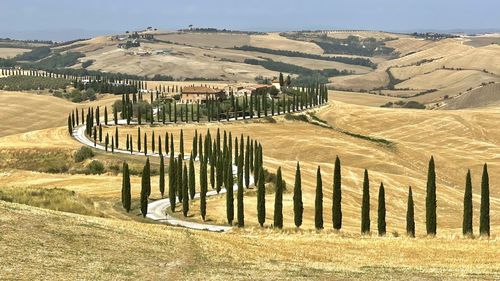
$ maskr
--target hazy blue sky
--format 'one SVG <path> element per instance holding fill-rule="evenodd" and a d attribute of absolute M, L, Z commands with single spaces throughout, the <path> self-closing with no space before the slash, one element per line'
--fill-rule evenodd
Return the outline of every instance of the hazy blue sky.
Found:
<path fill-rule="evenodd" d="M 190 24 L 201 27 L 213 27 L 246 30 L 286 30 L 309 29 L 366 29 L 400 31 L 419 30 L 500 29 L 500 0 L 346 0 L 342 1 L 312 0 L 301 1 L 293 0 L 249 0 L 245 1 L 229 0 L 186 0 L 178 1 L 144 0 L 88 0 L 84 1 L 58 0 L 0 0 L 0 37 L 18 37 L 45 38 L 58 40 L 91 36 L 101 33 L 119 32 L 153 26 L 162 29 L 176 29 L 185 27 Z"/>

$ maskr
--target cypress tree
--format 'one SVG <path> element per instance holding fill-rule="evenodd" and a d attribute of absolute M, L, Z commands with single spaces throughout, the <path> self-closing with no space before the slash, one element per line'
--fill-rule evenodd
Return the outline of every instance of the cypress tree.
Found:
<path fill-rule="evenodd" d="M 264 172 L 262 168 L 260 168 L 259 174 L 260 174 L 258 183 L 257 196 L 257 204 L 258 222 L 262 228 L 265 221 L 266 216 L 265 199 L 265 191 Z"/>
<path fill-rule="evenodd" d="M 162 198 L 164 197 L 165 181 L 165 174 L 164 161 L 164 157 L 162 156 L 160 156 L 160 160 L 159 183 L 159 190 Z"/>
<path fill-rule="evenodd" d="M 409 188 L 408 198 L 407 205 L 406 226 L 406 231 L 408 236 L 411 237 L 415 237 L 415 230 L 414 211 L 414 205 L 412 192 L 412 188 L 410 186 Z"/>
<path fill-rule="evenodd" d="M 279 167 L 277 173 L 276 187 L 275 196 L 274 218 L 274 227 L 279 228 L 279 229 L 283 228 L 283 215 L 282 211 L 283 205 L 282 207 L 283 193 L 283 183 L 281 171 L 281 167 Z"/>
<path fill-rule="evenodd" d="M 107 106 L 105 106 L 104 114 L 105 124 L 107 127 L 108 123 L 108 117 Z"/>
<path fill-rule="evenodd" d="M 152 135 L 152 140 L 151 138 L 152 144 L 152 152 L 154 155 L 155 151 L 155 145 L 156 147 L 155 142 L 155 135 L 153 130 Z"/>
<path fill-rule="evenodd" d="M 184 164 L 183 174 L 182 183 L 182 198 L 183 214 L 186 218 L 189 210 L 189 199 L 188 180 L 188 173 L 186 165 Z"/>
<path fill-rule="evenodd" d="M 437 222 L 436 211 L 436 197 L 435 166 L 433 157 L 431 156 L 428 169 L 427 189 L 426 192 L 426 229 L 428 235 L 436 235 L 436 231 L 437 227 L 436 226 Z"/>
<path fill-rule="evenodd" d="M 137 145 L 138 152 L 139 151 L 141 151 L 141 141 L 142 137 L 140 127 L 138 127 Z"/>
<path fill-rule="evenodd" d="M 238 227 L 244 227 L 244 195 L 243 191 L 244 187 L 243 184 L 242 167 L 240 167 L 241 171 L 238 176 L 238 180 L 237 201 L 237 211 Z M 241 161 L 239 161 L 241 166 L 242 161 Z"/>
<path fill-rule="evenodd" d="M 200 170 L 200 211 L 203 222 L 204 221 L 206 220 L 206 195 L 208 187 L 207 178 L 207 166 L 206 162 L 201 161 L 200 164 L 201 165 Z"/>
<path fill-rule="evenodd" d="M 116 107 L 116 106 L 113 107 L 114 121 L 115 125 L 118 125 L 118 113 Z M 122 111 L 124 110 L 123 108 Z"/>
<path fill-rule="evenodd" d="M 72 134 L 73 128 L 72 124 L 71 117 L 72 116 L 68 115 L 68 121 L 67 119 L 68 123 L 68 132 L 71 136 Z"/>
<path fill-rule="evenodd" d="M 333 229 L 340 230 L 342 225 L 342 221 L 341 200 L 341 166 L 340 161 L 337 155 L 335 163 L 333 185 L 333 199 L 332 197 L 333 204 L 332 209 L 332 213 Z"/>
<path fill-rule="evenodd" d="M 245 151 L 244 160 L 244 167 L 245 185 L 248 190 L 250 183 L 250 143 L 250 139 L 251 138 L 247 137 L 246 147 Z"/>
<path fill-rule="evenodd" d="M 176 182 L 177 188 L 176 186 L 177 200 L 180 202 L 182 202 L 183 198 L 183 192 L 182 194 L 183 184 L 183 160 L 180 154 L 178 155 L 177 164 L 176 174 L 177 176 Z"/>
<path fill-rule="evenodd" d="M 315 200 L 315 228 L 319 230 L 319 229 L 323 229 L 323 197 L 322 184 L 321 171 L 319 166 L 318 165 L 317 174 L 316 197 Z"/>
<path fill-rule="evenodd" d="M 302 191 L 301 188 L 301 175 L 299 162 L 297 162 L 297 167 L 296 169 L 295 182 L 293 199 L 294 205 L 294 220 L 296 227 L 300 227 L 302 225 L 303 213 Z"/>
<path fill-rule="evenodd" d="M 149 158 L 148 158 L 144 167 L 142 175 L 141 196 L 140 195 L 141 212 L 143 216 L 144 217 L 145 217 L 147 213 L 148 203 L 148 198 L 150 194 L 151 189 L 150 176 L 150 167 Z"/>
<path fill-rule="evenodd" d="M 464 201 L 463 206 L 464 204 L 463 217 L 463 235 L 466 236 L 472 236 L 473 234 L 473 213 L 472 190 L 472 183 L 470 170 L 468 170 L 466 177 L 466 184 L 465 188 Z"/>
<path fill-rule="evenodd" d="M 119 140 L 118 127 L 115 127 L 115 148 L 119 148 Z"/>
<path fill-rule="evenodd" d="M 180 137 L 180 154 L 182 159 L 184 159 L 184 140 L 183 131 L 181 128 Z"/>
<path fill-rule="evenodd" d="M 131 207 L 131 192 L 130 177 L 128 164 L 125 162 L 123 163 L 123 167 L 122 192 L 122 204 L 124 208 L 127 212 L 129 212 Z"/>
<path fill-rule="evenodd" d="M 370 201 L 369 188 L 369 184 L 368 171 L 365 169 L 364 175 L 363 188 L 362 206 L 361 215 L 361 233 L 364 234 L 368 234 L 370 231 Z"/>
<path fill-rule="evenodd" d="M 482 176 L 481 187 L 481 195 L 480 218 L 480 229 L 479 231 L 481 236 L 490 236 L 490 210 L 489 187 L 489 177 L 488 173 L 487 164 L 484 164 Z"/>
<path fill-rule="evenodd" d="M 229 225 L 232 225 L 232 223 L 234 219 L 234 204 L 233 185 L 232 165 L 228 164 L 226 169 L 227 173 L 226 172 L 227 178 L 226 183 L 226 206 L 227 220 Z"/>
<path fill-rule="evenodd" d="M 162 148 L 162 144 L 161 135 L 158 135 L 158 152 L 161 157 L 163 154 Z"/>
<path fill-rule="evenodd" d="M 147 153 L 147 134 L 145 131 L 144 136 L 144 154 L 146 157 Z"/>
<path fill-rule="evenodd" d="M 102 128 L 101 124 L 97 125 L 99 126 L 99 142 L 102 142 L 102 134 L 103 136 L 102 132 Z"/>
<path fill-rule="evenodd" d="M 194 162 L 193 157 L 190 158 L 189 167 L 189 195 L 191 200 L 194 199 L 196 193 L 195 188 L 195 175 Z"/>
<path fill-rule="evenodd" d="M 385 236 L 386 232 L 386 216 L 385 195 L 385 189 L 383 184 L 382 182 L 379 189 L 378 202 L 378 232 L 379 236 Z"/>
<path fill-rule="evenodd" d="M 170 156 L 169 171 L 169 198 L 171 210 L 173 212 L 175 212 L 176 198 L 176 167 L 175 158 L 173 153 L 172 151 Z"/>

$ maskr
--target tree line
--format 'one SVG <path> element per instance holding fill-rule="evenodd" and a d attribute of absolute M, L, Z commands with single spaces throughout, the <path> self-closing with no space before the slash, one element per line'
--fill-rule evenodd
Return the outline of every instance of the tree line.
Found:
<path fill-rule="evenodd" d="M 290 95 L 286 94 L 281 97 L 273 98 L 266 92 L 257 92 L 257 94 L 238 98 L 232 93 L 226 101 L 214 98 L 210 98 L 205 104 L 195 103 L 178 104 L 174 101 L 164 103 L 159 93 L 150 92 L 150 103 L 146 103 L 143 93 L 122 94 L 122 101 L 114 104 L 112 110 L 113 124 L 118 125 L 119 117 L 125 120 L 129 126 L 133 121 L 140 125 L 148 123 L 152 124 L 160 124 L 184 122 L 189 123 L 198 123 L 204 120 L 208 122 L 215 122 L 235 120 L 243 120 L 257 118 L 268 117 L 295 112 L 322 105 L 328 102 L 328 91 L 325 85 L 316 85 L 312 87 L 307 87 L 290 90 Z M 100 107 L 88 108 L 86 115 L 84 109 L 71 111 L 68 116 L 68 130 L 71 134 L 74 127 L 82 124 L 86 124 L 86 132 L 88 136 L 100 128 L 93 128 L 101 124 Z M 109 112 L 107 106 L 104 106 L 104 124 L 108 125 Z"/>

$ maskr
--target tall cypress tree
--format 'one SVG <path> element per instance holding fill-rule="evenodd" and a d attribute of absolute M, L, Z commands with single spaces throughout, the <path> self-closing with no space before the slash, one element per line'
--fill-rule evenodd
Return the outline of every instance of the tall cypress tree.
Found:
<path fill-rule="evenodd" d="M 385 189 L 383 184 L 382 182 L 379 189 L 378 202 L 378 232 L 379 236 L 385 236 L 386 232 L 386 216 L 385 195 Z"/>
<path fill-rule="evenodd" d="M 238 227 L 244 227 L 244 195 L 243 188 L 244 190 L 243 182 L 243 178 L 242 173 L 243 175 L 242 169 L 238 177 L 238 181 L 237 200 L 237 211 Z"/>
<path fill-rule="evenodd" d="M 123 163 L 123 167 L 122 192 L 122 204 L 124 208 L 127 212 L 129 212 L 131 208 L 131 192 L 130 177 L 128 164 L 125 162 Z"/>
<path fill-rule="evenodd" d="M 463 235 L 466 236 L 472 236 L 473 234 L 473 213 L 472 190 L 472 183 L 470 170 L 468 170 L 466 177 L 466 184 L 465 189 L 463 207 L 464 205 L 463 216 Z"/>
<path fill-rule="evenodd" d="M 181 128 L 180 137 L 180 150 L 181 158 L 184 159 L 184 136 L 183 131 Z"/>
<path fill-rule="evenodd" d="M 408 236 L 411 237 L 415 237 L 415 229 L 414 210 L 414 205 L 412 192 L 412 188 L 410 186 L 409 189 L 407 204 L 406 224 L 406 231 Z"/>
<path fill-rule="evenodd" d="M 282 203 L 283 197 L 283 183 L 282 176 L 281 167 L 279 167 L 277 173 L 276 186 L 275 197 L 274 218 L 274 227 L 277 228 L 283 228 L 283 215 L 282 211 L 283 207 L 283 201 Z"/>
<path fill-rule="evenodd" d="M 180 154 L 178 156 L 177 163 L 176 176 L 177 174 L 176 183 L 177 186 L 176 189 L 177 198 L 178 202 L 182 202 L 183 198 L 183 190 L 182 192 L 183 186 L 183 160 Z"/>
<path fill-rule="evenodd" d="M 183 213 L 184 217 L 187 217 L 189 209 L 189 199 L 188 174 L 187 167 L 184 163 L 183 173 L 182 184 L 182 205 Z"/>
<path fill-rule="evenodd" d="M 260 173 L 259 178 L 257 192 L 257 205 L 258 221 L 260 226 L 263 227 L 263 225 L 265 221 L 266 214 L 265 201 L 265 192 L 266 194 L 265 188 L 264 173 L 263 168 L 260 168 L 259 175 Z"/>
<path fill-rule="evenodd" d="M 200 191 L 200 211 L 203 222 L 204 221 L 206 220 L 206 195 L 208 187 L 207 176 L 207 166 L 206 162 L 201 161 L 203 162 L 200 162 Z"/>
<path fill-rule="evenodd" d="M 115 148 L 119 148 L 119 140 L 118 127 L 115 127 Z"/>
<path fill-rule="evenodd" d="M 294 194 L 293 196 L 294 210 L 294 220 L 296 227 L 300 227 L 302 225 L 303 215 L 303 203 L 302 199 L 301 178 L 300 165 L 298 161 L 297 164 L 295 177 Z"/>
<path fill-rule="evenodd" d="M 247 137 L 246 147 L 245 151 L 244 160 L 244 167 L 245 185 L 248 190 L 250 183 L 250 144 L 250 139 L 251 138 Z"/>
<path fill-rule="evenodd" d="M 361 215 L 361 232 L 362 234 L 366 234 L 370 233 L 370 203 L 369 184 L 368 171 L 365 169 L 364 175 L 363 188 L 362 206 Z"/>
<path fill-rule="evenodd" d="M 191 156 L 189 164 L 189 195 L 191 200 L 194 199 L 196 193 L 195 188 L 195 176 L 194 161 L 192 156 Z"/>
<path fill-rule="evenodd" d="M 428 169 L 427 187 L 426 194 L 426 229 L 428 235 L 436 235 L 437 226 L 436 203 L 436 197 L 435 166 L 433 157 L 431 156 Z"/>
<path fill-rule="evenodd" d="M 164 157 L 162 156 L 160 156 L 160 160 L 159 183 L 159 190 L 162 198 L 164 197 L 165 181 L 165 174 L 164 161 Z"/>
<path fill-rule="evenodd" d="M 147 156 L 148 149 L 147 148 L 148 144 L 147 146 L 147 134 L 145 131 L 144 136 L 144 155 Z"/>
<path fill-rule="evenodd" d="M 234 218 L 234 204 L 233 185 L 232 165 L 230 164 L 229 164 L 225 166 L 227 170 L 226 174 L 227 176 L 226 183 L 225 188 L 226 186 L 226 206 L 227 220 L 229 225 L 232 225 Z"/>
<path fill-rule="evenodd" d="M 175 162 L 175 158 L 173 152 L 173 150 L 170 155 L 169 172 L 169 198 L 171 210 L 173 212 L 175 212 L 176 196 L 176 168 L 177 166 Z"/>
<path fill-rule="evenodd" d="M 333 195 L 332 202 L 333 200 L 332 209 L 332 213 L 333 229 L 340 230 L 342 225 L 342 221 L 341 200 L 341 166 L 339 157 L 337 155 L 335 163 L 333 185 Z"/>
<path fill-rule="evenodd" d="M 141 210 L 143 217 L 146 217 L 148 205 L 148 198 L 150 194 L 151 187 L 150 178 L 150 167 L 149 158 L 148 158 L 144 167 L 142 174 L 141 194 L 140 198 Z"/>
<path fill-rule="evenodd" d="M 316 195 L 315 202 L 315 228 L 319 230 L 319 229 L 323 229 L 323 199 L 322 182 L 320 166 L 318 166 L 317 173 Z"/>
<path fill-rule="evenodd" d="M 489 187 L 489 177 L 488 173 L 487 164 L 484 164 L 482 176 L 481 187 L 481 195 L 480 218 L 480 229 L 479 231 L 481 236 L 490 236 L 490 210 Z"/>

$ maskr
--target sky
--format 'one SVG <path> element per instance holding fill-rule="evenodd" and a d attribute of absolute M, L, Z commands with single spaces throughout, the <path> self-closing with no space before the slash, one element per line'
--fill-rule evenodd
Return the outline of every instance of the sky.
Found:
<path fill-rule="evenodd" d="M 177 1 L 165 0 L 92 0 L 81 1 L 61 0 L 0 0 L 0 38 L 68 40 L 122 32 L 129 30 L 139 30 L 149 26 L 164 30 L 172 30 L 184 28 L 191 24 L 197 27 L 213 27 L 237 30 L 278 31 L 326 29 L 362 29 L 407 32 L 412 31 L 462 31 L 500 30 L 500 0 L 329 0 L 308 0 L 304 1 L 290 0 L 249 0 L 245 1 L 233 0 L 181 0 Z"/>

